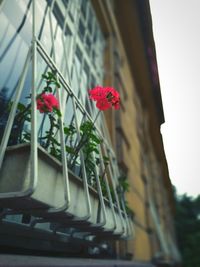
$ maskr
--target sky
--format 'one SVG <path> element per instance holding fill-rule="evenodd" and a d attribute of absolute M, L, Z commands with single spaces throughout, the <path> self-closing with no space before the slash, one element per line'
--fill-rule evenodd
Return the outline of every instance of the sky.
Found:
<path fill-rule="evenodd" d="M 171 182 L 176 186 L 178 194 L 186 193 L 190 196 L 196 197 L 200 193 L 200 89 L 200 0 L 150 0 L 150 4 L 152 17 L 154 38 L 156 47 L 157 59 L 160 82 L 163 105 L 165 118 L 165 122 L 161 127 L 161 133 L 162 133 Z"/>

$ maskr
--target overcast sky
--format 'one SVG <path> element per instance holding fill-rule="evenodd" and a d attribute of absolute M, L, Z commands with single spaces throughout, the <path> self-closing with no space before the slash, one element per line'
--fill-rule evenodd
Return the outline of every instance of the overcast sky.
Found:
<path fill-rule="evenodd" d="M 166 156 L 167 158 L 171 181 L 176 187 L 179 194 L 186 193 L 192 196 L 200 195 L 200 89 L 200 0 L 150 0 L 151 9 L 153 24 L 154 37 L 156 46 L 158 66 L 163 105 L 165 117 L 165 123 L 162 125 L 161 130 L 163 136 Z"/>

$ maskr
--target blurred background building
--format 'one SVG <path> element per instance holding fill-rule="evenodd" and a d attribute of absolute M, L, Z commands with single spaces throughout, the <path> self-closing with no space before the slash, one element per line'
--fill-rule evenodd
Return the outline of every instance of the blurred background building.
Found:
<path fill-rule="evenodd" d="M 69 86 L 72 94 L 80 100 L 82 106 L 94 118 L 95 108 L 89 101 L 86 90 L 100 84 L 106 86 L 113 86 L 120 92 L 121 100 L 121 107 L 119 111 L 113 110 L 105 111 L 103 116 L 96 123 L 102 135 L 108 142 L 114 156 L 118 166 L 116 171 L 111 171 L 107 180 L 114 172 L 117 180 L 116 185 L 120 184 L 124 190 L 126 200 L 119 193 L 119 200 L 125 204 L 127 213 L 129 217 L 128 227 L 133 224 L 133 235 L 127 230 L 120 236 L 113 229 L 112 233 L 100 235 L 89 225 L 87 229 L 68 223 L 64 231 L 59 231 L 57 239 L 55 229 L 56 219 L 44 222 L 36 221 L 41 215 L 17 207 L 18 198 L 5 196 L 4 191 L 0 189 L 2 220 L 0 234 L 0 244 L 8 252 L 18 249 L 22 254 L 28 241 L 31 254 L 35 251 L 60 252 L 77 257 L 105 257 L 132 260 L 136 262 L 152 263 L 156 266 L 171 266 L 180 262 L 180 257 L 176 242 L 176 235 L 174 229 L 174 199 L 165 156 L 160 126 L 164 122 L 164 118 L 152 28 L 149 0 L 36 0 L 0 0 L 0 7 L 0 75 L 0 135 L 2 139 L 2 148 L 14 143 L 10 141 L 5 142 L 5 136 L 11 135 L 6 127 L 10 112 L 9 103 L 16 101 L 16 92 L 23 76 L 22 93 L 18 101 L 25 105 L 30 91 L 34 67 L 31 63 L 36 60 L 38 77 L 50 68 L 56 70 L 61 81 L 61 86 Z M 35 60 L 33 48 L 26 71 L 23 67 L 28 56 L 30 47 L 34 46 L 35 42 L 39 52 Z M 12 183 L 12 179 L 6 180 L 1 172 L 0 183 L 4 189 L 4 183 Z M 63 94 L 63 106 L 70 106 L 67 96 Z M 76 112 L 72 108 L 67 111 L 66 120 Z M 122 218 L 126 224 L 127 218 L 121 204 Z M 30 133 L 32 125 L 26 124 L 24 129 Z M 85 242 L 85 235 L 91 237 Z M 35 29 L 31 28 L 34 21 Z M 107 217 L 112 215 L 107 211 Z M 32 9 L 35 2 L 35 11 Z M 82 206 L 81 202 L 75 204 Z M 104 154 L 100 148 L 100 154 Z"/>

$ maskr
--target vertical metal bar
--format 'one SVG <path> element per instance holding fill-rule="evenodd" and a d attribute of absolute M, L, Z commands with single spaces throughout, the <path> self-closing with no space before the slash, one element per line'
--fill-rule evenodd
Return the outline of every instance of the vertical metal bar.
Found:
<path fill-rule="evenodd" d="M 35 0 L 33 0 L 32 5 L 32 88 L 31 99 L 32 103 L 31 108 L 31 171 L 33 179 L 33 191 L 36 187 L 38 178 L 38 160 L 37 141 L 37 116 L 36 97 L 37 97 L 36 92 L 36 83 L 37 63 L 37 51 L 36 30 L 36 12 L 35 7 L 36 5 Z"/>
<path fill-rule="evenodd" d="M 87 210 L 88 214 L 84 217 L 87 219 L 89 219 L 91 216 L 91 205 L 89 193 L 87 178 L 85 166 L 84 160 L 84 156 L 82 150 L 80 152 L 81 162 L 83 178 L 83 182 L 85 193 L 86 198 Z M 74 96 L 72 96 L 72 100 L 73 106 L 75 117 L 75 121 L 77 132 L 78 137 L 78 141 L 80 141 L 81 137 L 80 134 L 78 121 L 76 109 L 76 104 L 74 98 Z"/>
<path fill-rule="evenodd" d="M 120 202 L 121 202 L 122 209 L 125 216 L 125 219 L 127 227 L 128 232 L 127 233 L 127 238 L 130 237 L 131 233 L 130 235 L 131 230 L 130 228 L 129 219 L 126 211 L 124 199 L 124 195 L 123 198 L 122 197 Z M 119 170 L 115 161 L 114 163 L 114 167 L 115 177 L 119 177 Z M 116 159 L 114 160 L 116 161 Z"/>
<path fill-rule="evenodd" d="M 100 201 L 101 206 L 103 214 L 103 221 L 99 224 L 102 226 L 106 224 L 106 211 L 104 202 L 103 197 L 102 191 L 99 179 L 99 177 L 98 173 L 99 173 L 97 169 L 97 165 L 95 165 L 95 176 L 97 184 L 97 191 L 99 195 Z M 93 155 L 92 154 L 93 158 L 94 162 L 95 162 L 94 152 Z"/>
<path fill-rule="evenodd" d="M 31 48 L 29 48 L 27 55 L 22 72 L 18 85 L 16 91 L 11 109 L 6 126 L 4 132 L 0 148 L 0 169 L 2 164 L 6 149 L 10 135 L 16 112 L 18 103 L 20 98 L 25 80 L 27 74 L 28 68 L 28 64 L 30 60 L 31 52 Z"/>
<path fill-rule="evenodd" d="M 126 210 L 124 202 L 125 201 L 121 199 L 121 203 L 123 212 L 125 216 L 126 223 L 127 227 L 127 232 L 126 237 L 128 238 L 130 235 L 131 229 L 130 231 L 130 226 L 129 221 Z"/>
<path fill-rule="evenodd" d="M 61 145 L 62 159 L 62 164 L 63 176 L 64 190 L 64 194 L 66 203 L 65 207 L 62 207 L 67 210 L 70 204 L 70 194 L 69 183 L 68 170 L 66 156 L 65 142 L 64 133 L 63 118 L 62 116 L 59 118 L 60 130 L 59 129 Z M 55 46 L 53 33 L 52 16 L 52 12 L 55 1 L 56 0 L 53 0 L 51 7 L 49 11 L 49 15 L 50 27 L 51 38 L 53 50 L 53 58 L 56 64 L 56 59 Z M 61 101 L 60 92 L 59 88 L 56 88 L 56 93 L 59 103 L 61 111 L 61 114 L 63 114 L 62 109 Z M 57 210 L 53 208 L 49 210 L 49 212 L 53 212 Z M 56 75 L 58 79 L 58 75 Z"/>
<path fill-rule="evenodd" d="M 122 232 L 121 230 L 120 234 L 124 234 L 124 230 L 123 225 L 121 212 L 119 204 L 118 196 L 117 195 L 114 181 L 113 180 L 113 173 L 112 173 L 110 165 L 112 162 L 110 158 L 110 155 L 108 153 L 107 148 L 104 143 L 104 149 L 106 153 L 106 155 L 109 159 L 110 163 L 108 166 L 108 170 L 110 174 L 112 189 L 113 187 L 114 196 L 116 200 L 117 204 L 118 212 L 121 222 L 122 228 Z M 117 220 L 114 208 L 114 202 L 113 205 L 114 214 L 116 222 L 116 227 L 117 225 Z M 111 198 L 112 200 L 112 197 Z"/>
<path fill-rule="evenodd" d="M 114 174 L 115 173 L 112 173 L 110 165 L 111 164 L 113 164 L 112 159 L 110 156 L 110 153 L 108 153 L 108 158 L 109 156 L 110 163 L 108 166 L 111 176 L 111 181 L 114 193 L 115 198 L 117 203 L 117 206 L 121 222 L 122 226 L 122 232 L 124 235 L 125 231 L 125 230 L 123 218 L 121 212 L 121 210 L 118 197 L 116 190 L 116 184 L 114 180 L 115 179 Z"/>
<path fill-rule="evenodd" d="M 63 179 L 65 202 L 66 201 L 64 208 L 63 206 L 63 209 L 68 209 L 70 205 L 70 195 L 69 180 L 68 171 L 66 155 L 65 142 L 64 132 L 63 115 L 61 111 L 62 116 L 59 119 L 60 129 L 59 133 L 60 131 L 61 150 L 62 156 L 62 161 Z M 59 90 L 59 88 L 57 91 L 57 97 L 60 104 L 61 102 Z M 53 211 L 53 212 L 57 210 L 53 208 L 49 210 L 49 212 Z"/>
<path fill-rule="evenodd" d="M 116 217 L 113 204 L 112 198 L 109 185 L 108 182 L 107 176 L 105 173 L 104 181 L 105 179 L 106 189 L 108 196 L 109 203 L 112 213 L 113 220 L 114 224 L 114 226 L 112 230 L 115 230 L 117 226 L 116 219 Z M 100 146 L 99 144 L 100 156 L 101 167 L 104 171 L 105 170 L 105 166 L 103 162 L 103 159 Z"/>

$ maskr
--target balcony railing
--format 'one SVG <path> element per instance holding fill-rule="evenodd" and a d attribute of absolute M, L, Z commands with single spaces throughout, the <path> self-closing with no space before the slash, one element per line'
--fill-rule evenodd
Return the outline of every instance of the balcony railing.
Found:
<path fill-rule="evenodd" d="M 112 149 L 105 125 L 103 114 L 95 122 L 62 74 L 55 62 L 55 49 L 53 49 L 53 57 L 50 57 L 41 43 L 36 37 L 35 32 L 35 23 L 36 19 L 35 10 L 35 0 L 32 4 L 32 42 L 27 55 L 26 59 L 9 113 L 0 147 L 0 206 L 2 209 L 1 218 L 5 218 L 10 214 L 27 214 L 33 216 L 30 226 L 31 228 L 36 227 L 39 223 L 50 223 L 56 225 L 52 230 L 48 224 L 49 230 L 56 232 L 62 229 L 71 227 L 75 228 L 78 232 L 88 233 L 93 236 L 104 238 L 120 238 L 127 239 L 132 237 L 133 233 L 133 228 L 132 223 L 127 214 L 124 202 L 124 196 L 117 191 L 119 183 L 118 181 L 119 171 L 115 154 Z M 55 136 L 55 139 L 59 145 L 61 157 L 58 159 L 52 156 L 49 150 L 44 148 L 42 144 L 41 131 L 41 121 L 48 127 L 45 120 L 45 114 L 41 120 L 42 115 L 38 113 L 36 104 L 37 90 L 42 83 L 41 77 L 41 60 L 45 68 L 43 74 L 49 71 L 55 73 L 61 87 L 62 91 L 55 86 L 55 92 L 59 101 L 62 116 L 59 119 L 59 126 Z M 65 126 L 69 116 L 72 117 L 71 121 L 76 132 L 76 137 L 74 141 L 77 145 L 81 138 L 80 128 L 83 123 L 87 121 L 94 123 L 95 131 L 95 132 L 102 141 L 98 146 L 98 164 L 95 164 L 94 175 L 91 181 L 87 168 L 83 148 L 79 152 L 76 166 L 69 166 L 69 154 L 66 150 L 66 146 L 67 142 L 65 134 Z M 27 78 L 30 68 L 32 82 L 30 93 L 31 99 L 30 104 L 31 112 L 30 121 L 26 126 L 26 132 L 30 133 L 30 141 L 20 142 L 12 145 L 8 144 L 12 133 L 17 110 Z M 109 160 L 109 164 L 105 166 L 105 157 Z M 95 152 L 92 155 L 95 163 Z M 52 44 L 54 40 L 52 36 Z"/>

